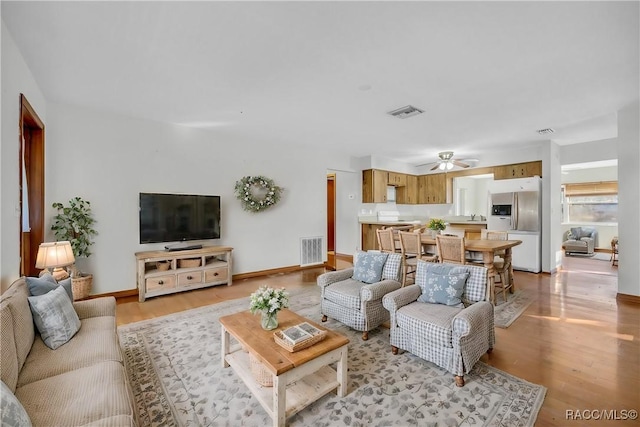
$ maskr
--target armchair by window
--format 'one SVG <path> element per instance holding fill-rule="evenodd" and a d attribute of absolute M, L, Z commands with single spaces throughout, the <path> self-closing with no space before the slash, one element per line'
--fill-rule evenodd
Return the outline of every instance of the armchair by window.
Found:
<path fill-rule="evenodd" d="M 323 322 L 330 317 L 362 333 L 362 339 L 367 341 L 369 332 L 389 320 L 389 313 L 382 305 L 382 299 L 384 295 L 401 287 L 401 254 L 397 253 L 365 252 L 358 251 L 354 256 L 354 267 L 346 269 L 322 274 L 317 278 L 317 284 L 321 289 L 321 313 Z"/>
<path fill-rule="evenodd" d="M 564 233 L 562 246 L 565 251 L 565 254 L 569 255 L 570 253 L 593 254 L 594 252 L 597 236 L 597 230 L 590 227 L 573 227 Z"/>
<path fill-rule="evenodd" d="M 483 354 L 492 350 L 495 340 L 493 305 L 488 301 L 487 278 L 487 269 L 481 266 L 440 263 L 431 263 L 419 260 L 415 284 L 401 288 L 384 296 L 383 304 L 390 314 L 390 343 L 394 354 L 403 349 L 417 356 L 434 363 L 454 374 L 456 385 L 460 387 L 464 386 L 464 374 L 469 372 Z"/>

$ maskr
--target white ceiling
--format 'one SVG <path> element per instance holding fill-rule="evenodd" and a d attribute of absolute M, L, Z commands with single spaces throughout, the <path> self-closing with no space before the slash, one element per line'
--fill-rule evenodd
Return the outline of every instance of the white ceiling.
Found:
<path fill-rule="evenodd" d="M 417 164 L 435 160 L 439 151 L 454 150 L 457 158 L 478 157 L 487 152 L 529 146 L 550 138 L 562 144 L 616 137 L 616 111 L 639 99 L 639 2 L 148 2 L 2 2 L 2 18 L 49 102 L 76 105 L 160 121 L 210 128 L 259 142 L 272 141 L 342 148 L 354 156 L 374 155 Z M 410 104 L 424 110 L 424 114 L 402 120 L 385 113 Z M 535 130 L 554 127 L 553 136 L 539 136 Z"/>

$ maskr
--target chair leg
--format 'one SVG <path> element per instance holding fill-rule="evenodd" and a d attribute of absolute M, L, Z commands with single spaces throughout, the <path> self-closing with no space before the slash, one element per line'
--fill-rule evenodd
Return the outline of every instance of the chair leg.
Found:
<path fill-rule="evenodd" d="M 463 387 L 465 384 L 464 378 L 465 377 L 456 375 L 455 378 L 455 383 L 457 387 Z"/>
<path fill-rule="evenodd" d="M 493 350 L 493 348 L 489 348 L 487 351 L 487 354 L 491 354 Z"/>
<path fill-rule="evenodd" d="M 363 341 L 369 340 L 368 339 L 368 331 L 365 331 L 362 333 L 362 337 Z"/>
<path fill-rule="evenodd" d="M 392 354 L 397 355 L 399 350 L 398 347 L 394 346 L 392 346 Z"/>
<path fill-rule="evenodd" d="M 329 318 L 325 315 L 323 315 L 321 319 L 322 322 L 326 322 L 328 319 Z"/>

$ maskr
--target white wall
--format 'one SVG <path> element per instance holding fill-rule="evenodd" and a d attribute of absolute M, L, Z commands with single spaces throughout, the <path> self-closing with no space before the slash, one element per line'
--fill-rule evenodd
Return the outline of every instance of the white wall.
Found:
<path fill-rule="evenodd" d="M 1 25 L 1 85 L 2 89 L 1 114 L 0 183 L 2 202 L 0 210 L 0 283 L 3 289 L 19 276 L 20 267 L 19 180 L 19 134 L 20 94 L 23 93 L 40 118 L 46 123 L 46 109 L 44 97 L 11 36 L 2 20 Z"/>
<path fill-rule="evenodd" d="M 326 174 L 329 169 L 348 170 L 349 157 L 341 153 L 328 152 L 322 148 L 285 147 L 264 141 L 246 141 L 223 134 L 113 115 L 107 113 L 49 103 L 46 190 L 46 206 L 56 201 L 65 202 L 76 195 L 91 201 L 99 234 L 96 238 L 92 258 L 78 260 L 78 267 L 94 274 L 94 293 L 103 293 L 136 288 L 136 281 L 134 253 L 143 250 L 162 249 L 164 244 L 138 244 L 138 192 L 158 192 L 221 195 L 221 239 L 208 242 L 234 247 L 234 274 L 299 265 L 299 241 L 301 237 L 324 236 L 326 245 Z M 283 196 L 278 205 L 260 213 L 244 213 L 233 193 L 234 183 L 246 175 L 265 175 L 284 188 Z M 352 177 L 346 172 L 339 174 L 339 215 L 344 218 L 345 210 L 351 209 L 354 219 L 356 209 L 344 204 L 342 193 L 357 194 Z M 357 225 L 354 221 L 352 231 L 347 224 L 338 229 L 339 247 L 353 246 Z M 48 230 L 54 212 L 50 208 L 46 214 Z"/>
<path fill-rule="evenodd" d="M 618 113 L 618 141 L 619 205 L 619 219 L 618 224 L 620 232 L 619 243 L 618 293 L 640 296 L 640 232 L 640 219 L 638 214 L 640 210 L 640 111 L 638 103 Z"/>

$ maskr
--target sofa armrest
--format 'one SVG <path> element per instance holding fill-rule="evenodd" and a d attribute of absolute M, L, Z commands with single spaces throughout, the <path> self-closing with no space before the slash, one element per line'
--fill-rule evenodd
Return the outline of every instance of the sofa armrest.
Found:
<path fill-rule="evenodd" d="M 587 251 L 588 253 L 592 253 L 594 252 L 595 242 L 593 238 L 589 237 L 582 237 L 580 240 L 587 243 Z"/>
<path fill-rule="evenodd" d="M 361 287 L 361 301 L 375 301 L 380 300 L 387 294 L 400 288 L 401 288 L 401 283 L 394 280 L 387 279 L 371 284 L 367 284 Z"/>
<path fill-rule="evenodd" d="M 352 267 L 346 269 L 324 273 L 317 277 L 317 285 L 323 289 L 327 286 L 333 283 L 339 282 L 350 278 L 353 276 L 354 268 Z"/>
<path fill-rule="evenodd" d="M 453 335 L 458 339 L 473 334 L 473 331 L 484 329 L 487 322 L 491 322 L 491 328 L 493 328 L 494 322 L 494 309 L 492 304 L 486 301 L 482 301 L 475 303 L 464 309 L 453 318 L 452 323 Z"/>
<path fill-rule="evenodd" d="M 420 287 L 414 284 L 400 288 L 385 295 L 382 300 L 383 306 L 392 314 L 402 307 L 416 301 L 422 292 Z"/>
<path fill-rule="evenodd" d="M 110 296 L 111 297 L 103 297 L 87 300 L 74 302 L 73 305 L 80 319 L 84 319 L 93 317 L 108 316 L 115 316 L 116 312 L 116 301 L 114 297 Z"/>

